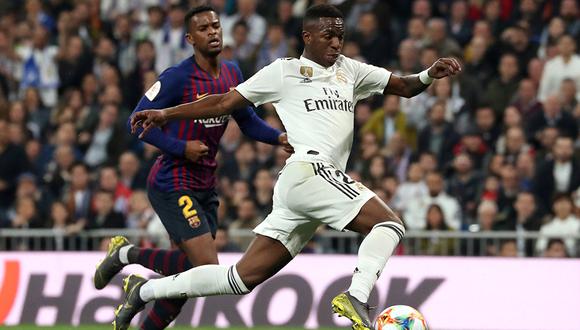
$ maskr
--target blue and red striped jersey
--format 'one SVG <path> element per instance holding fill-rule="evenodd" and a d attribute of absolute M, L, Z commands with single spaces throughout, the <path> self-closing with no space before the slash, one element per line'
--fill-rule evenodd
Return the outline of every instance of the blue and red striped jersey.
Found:
<path fill-rule="evenodd" d="M 215 187 L 216 182 L 215 171 L 217 166 L 215 158 L 219 147 L 219 142 L 227 126 L 230 116 L 226 115 L 216 118 L 193 120 L 189 119 L 169 122 L 161 129 L 155 128 L 146 135 L 143 140 L 156 146 L 162 151 L 162 155 L 158 157 L 149 174 L 148 181 L 148 186 L 163 191 L 195 190 L 210 189 Z M 214 78 L 200 67 L 193 56 L 166 70 L 160 75 L 158 81 L 145 93 L 133 112 L 150 109 L 160 109 L 194 101 L 211 94 L 219 94 L 226 93 L 243 81 L 240 69 L 233 62 L 225 61 L 220 62 L 220 73 L 218 78 Z M 272 144 L 278 144 L 278 137 L 281 132 L 270 127 L 256 115 L 252 108 L 248 108 L 236 110 L 232 115 L 236 120 L 245 134 L 260 141 Z M 209 153 L 194 163 L 184 158 L 185 143 L 189 140 L 201 140 L 209 147 Z"/>

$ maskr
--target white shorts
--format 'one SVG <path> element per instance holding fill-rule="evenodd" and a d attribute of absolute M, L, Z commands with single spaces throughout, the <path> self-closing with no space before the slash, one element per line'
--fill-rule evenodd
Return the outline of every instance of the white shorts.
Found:
<path fill-rule="evenodd" d="M 292 256 L 296 256 L 312 237 L 319 225 L 325 224 L 340 232 L 356 217 L 365 203 L 376 194 L 359 182 L 355 181 L 329 163 L 319 162 L 293 162 L 286 165 L 282 171 L 274 188 L 273 201 L 273 209 L 266 219 L 254 229 L 255 233 L 273 238 L 283 243 Z"/>

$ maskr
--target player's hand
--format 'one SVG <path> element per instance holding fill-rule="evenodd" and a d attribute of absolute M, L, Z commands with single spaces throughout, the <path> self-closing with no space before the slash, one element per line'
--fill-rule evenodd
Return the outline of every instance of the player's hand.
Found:
<path fill-rule="evenodd" d="M 167 121 L 164 110 L 146 110 L 138 112 L 134 113 L 131 119 L 131 132 L 134 134 L 140 126 L 144 129 L 139 136 L 139 138 L 143 138 L 151 128 L 158 127 L 165 125 Z"/>
<path fill-rule="evenodd" d="M 185 158 L 190 161 L 192 162 L 196 162 L 198 160 L 202 157 L 208 155 L 209 151 L 209 147 L 199 140 L 191 140 L 186 142 L 185 153 Z"/>
<path fill-rule="evenodd" d="M 438 79 L 443 78 L 448 76 L 452 76 L 462 71 L 461 66 L 457 60 L 453 58 L 439 58 L 428 70 L 428 75 L 432 78 Z"/>
<path fill-rule="evenodd" d="M 287 133 L 283 133 L 279 135 L 278 140 L 280 144 L 287 153 L 292 154 L 294 153 L 294 149 L 292 145 L 289 144 L 288 139 Z"/>

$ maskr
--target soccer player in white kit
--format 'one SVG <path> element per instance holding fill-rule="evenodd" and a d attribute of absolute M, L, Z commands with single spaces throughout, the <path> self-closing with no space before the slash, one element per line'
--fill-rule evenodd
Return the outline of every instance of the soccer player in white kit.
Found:
<path fill-rule="evenodd" d="M 385 69 L 365 64 L 340 55 L 343 44 L 344 30 L 343 14 L 332 5 L 317 5 L 308 9 L 305 15 L 302 34 L 305 45 L 304 54 L 298 59 L 290 58 L 277 60 L 228 93 L 208 96 L 198 101 L 162 110 L 149 110 L 136 113 L 132 119 L 133 130 L 142 125 L 144 131 L 172 120 L 189 118 L 196 119 L 217 117 L 229 114 L 235 109 L 250 105 L 273 104 L 288 133 L 288 138 L 295 151 L 280 174 L 274 190 L 272 213 L 253 230 L 257 235 L 240 261 L 234 266 L 212 265 L 200 266 L 174 276 L 148 281 L 133 274 L 125 279 L 125 301 L 117 310 L 115 323 L 119 329 L 127 328 L 132 317 L 143 308 L 146 302 L 156 299 L 249 293 L 252 289 L 272 276 L 289 263 L 310 239 L 319 225 L 325 224 L 339 231 L 350 230 L 366 235 L 359 248 L 357 263 L 350 288 L 332 299 L 333 312 L 351 319 L 354 329 L 368 329 L 372 327 L 367 302 L 370 292 L 390 256 L 406 232 L 403 224 L 393 211 L 370 190 L 344 173 L 353 140 L 354 108 L 357 101 L 378 93 L 411 97 L 425 90 L 433 80 L 461 72 L 460 64 L 453 58 L 440 58 L 428 69 L 418 74 L 401 77 L 393 75 Z"/>

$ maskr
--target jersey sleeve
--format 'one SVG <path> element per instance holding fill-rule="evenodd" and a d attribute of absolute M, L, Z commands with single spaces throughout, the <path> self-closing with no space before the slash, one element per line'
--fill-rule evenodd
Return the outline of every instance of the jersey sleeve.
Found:
<path fill-rule="evenodd" d="M 181 103 L 181 99 L 184 85 L 183 75 L 178 72 L 177 68 L 172 67 L 162 73 L 157 82 L 153 84 L 141 99 L 133 111 L 133 113 L 149 109 L 160 109 L 170 107 Z M 180 157 L 184 155 L 186 141 L 178 139 L 165 133 L 161 129 L 156 127 L 147 133 L 142 139 L 144 141 L 155 146 L 165 153 L 175 156 Z M 131 116 L 127 122 L 127 126 L 130 131 L 130 123 Z M 135 134 L 138 135 L 143 131 L 140 127 Z"/>
<path fill-rule="evenodd" d="M 259 106 L 265 103 L 275 102 L 280 100 L 282 92 L 282 60 L 278 59 L 269 65 L 260 70 L 246 81 L 238 85 L 235 89 L 245 98 L 256 106 Z"/>
<path fill-rule="evenodd" d="M 391 76 L 391 72 L 383 68 L 363 63 L 355 60 L 349 59 L 351 69 L 354 71 L 355 80 L 354 87 L 354 99 L 357 101 L 368 97 L 374 94 L 379 94 L 383 92 L 387 85 Z"/>

